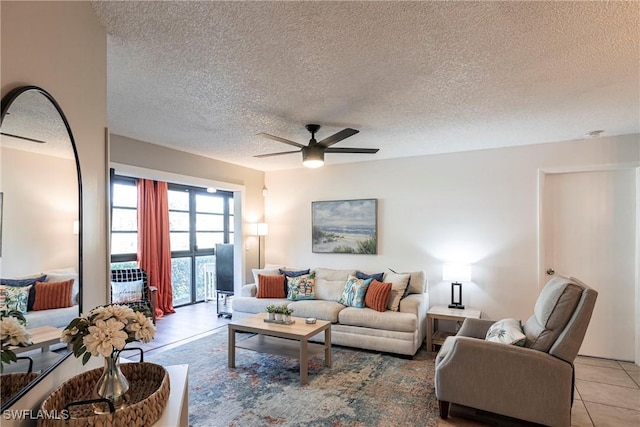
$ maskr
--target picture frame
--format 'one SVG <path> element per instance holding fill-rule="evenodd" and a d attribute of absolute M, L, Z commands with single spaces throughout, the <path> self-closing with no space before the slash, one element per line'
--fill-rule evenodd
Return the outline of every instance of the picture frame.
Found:
<path fill-rule="evenodd" d="M 356 200 L 312 201 L 312 253 L 363 254 L 377 254 L 377 199 L 354 199 Z"/>

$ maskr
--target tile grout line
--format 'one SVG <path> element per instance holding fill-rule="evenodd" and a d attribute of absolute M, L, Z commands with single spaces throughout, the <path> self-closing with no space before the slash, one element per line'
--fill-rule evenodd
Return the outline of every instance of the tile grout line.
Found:
<path fill-rule="evenodd" d="M 618 406 L 613 405 L 600 402 L 587 400 L 583 400 L 583 402 L 586 402 L 595 404 L 609 407 L 614 408 L 621 409 L 638 412 L 640 413 L 640 408 L 635 409 L 631 408 L 624 407 Z M 586 405 L 584 405 L 585 407 L 586 409 Z"/>

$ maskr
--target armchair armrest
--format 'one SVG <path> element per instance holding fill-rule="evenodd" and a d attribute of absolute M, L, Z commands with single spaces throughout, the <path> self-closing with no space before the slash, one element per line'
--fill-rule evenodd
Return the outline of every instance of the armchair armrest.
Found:
<path fill-rule="evenodd" d="M 435 381 L 436 396 L 440 401 L 451 402 L 522 419 L 535 420 L 539 423 L 569 425 L 571 404 L 573 368 L 571 364 L 543 352 L 527 348 L 503 344 L 462 336 L 455 336 L 447 338 L 437 358 Z"/>
<path fill-rule="evenodd" d="M 456 335 L 481 339 L 485 339 L 487 333 L 490 327 L 494 322 L 493 320 L 481 319 L 470 318 L 466 318 L 463 323 L 460 329 Z"/>

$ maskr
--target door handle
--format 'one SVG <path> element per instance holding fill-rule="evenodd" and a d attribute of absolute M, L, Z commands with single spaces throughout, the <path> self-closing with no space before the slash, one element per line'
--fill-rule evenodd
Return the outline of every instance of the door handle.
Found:
<path fill-rule="evenodd" d="M 553 275 L 555 274 L 555 270 L 552 268 L 548 268 L 546 271 L 547 274 L 549 275 Z"/>

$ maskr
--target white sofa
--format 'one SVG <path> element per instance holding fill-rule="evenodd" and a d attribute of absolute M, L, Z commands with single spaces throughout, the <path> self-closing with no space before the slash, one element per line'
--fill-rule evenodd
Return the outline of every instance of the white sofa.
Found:
<path fill-rule="evenodd" d="M 238 319 L 265 311 L 266 306 L 272 304 L 286 304 L 289 308 L 293 308 L 295 317 L 311 317 L 332 322 L 331 336 L 332 344 L 413 356 L 421 346 L 426 336 L 426 315 L 428 308 L 428 298 L 424 271 L 410 272 L 410 280 L 405 297 L 400 300 L 399 311 L 388 310 L 381 312 L 368 308 L 348 307 L 338 302 L 341 296 L 348 276 L 355 275 L 356 270 L 342 270 L 326 268 L 315 268 L 316 299 L 310 300 L 291 301 L 286 299 L 257 298 L 257 288 L 255 284 L 244 285 L 240 295 L 233 298 L 233 318 Z M 311 338 L 314 341 L 324 342 L 324 333 Z M 394 273 L 386 271 L 385 279 Z"/>
<path fill-rule="evenodd" d="M 64 268 L 62 269 L 50 270 L 35 274 L 20 277 L 14 280 L 24 280 L 30 278 L 37 278 L 44 275 L 46 276 L 45 282 L 59 282 L 74 279 L 72 294 L 72 307 L 48 309 L 36 311 L 30 310 L 23 314 L 27 322 L 27 329 L 31 329 L 43 326 L 51 326 L 59 328 L 65 328 L 72 320 L 80 315 L 78 303 L 79 297 L 79 291 L 78 274 L 74 268 Z"/>

